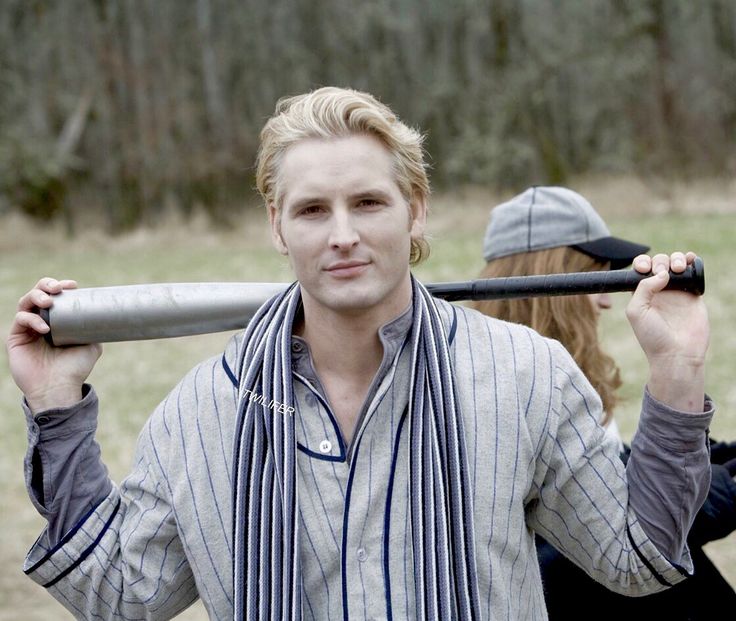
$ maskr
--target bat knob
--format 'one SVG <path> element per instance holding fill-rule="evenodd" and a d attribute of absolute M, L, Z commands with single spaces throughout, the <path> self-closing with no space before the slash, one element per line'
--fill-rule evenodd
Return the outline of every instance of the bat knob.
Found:
<path fill-rule="evenodd" d="M 704 263 L 701 257 L 696 257 L 692 264 L 688 266 L 682 273 L 676 273 L 670 272 L 670 280 L 665 288 L 669 290 L 679 290 L 688 292 L 695 295 L 703 295 L 705 291 L 705 276 Z"/>
<path fill-rule="evenodd" d="M 703 260 L 699 257 L 696 257 L 692 265 L 693 275 L 693 288 L 691 289 L 692 293 L 699 295 L 703 295 L 705 291 L 705 273 Z"/>

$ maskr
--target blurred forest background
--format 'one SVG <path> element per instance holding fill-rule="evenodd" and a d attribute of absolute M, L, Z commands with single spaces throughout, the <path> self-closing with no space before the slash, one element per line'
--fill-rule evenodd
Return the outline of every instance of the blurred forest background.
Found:
<path fill-rule="evenodd" d="M 82 286 L 193 280 L 292 280 L 288 264 L 270 248 L 269 230 L 253 185 L 258 132 L 280 97 L 329 84 L 368 90 L 396 110 L 404 121 L 426 132 L 435 196 L 430 220 L 433 254 L 416 272 L 426 282 L 471 278 L 482 268 L 481 239 L 489 207 L 533 184 L 568 184 L 589 198 L 618 235 L 650 244 L 655 252 L 692 248 L 704 257 L 708 273 L 708 302 L 712 331 L 707 388 L 720 407 L 711 431 L 718 440 L 736 439 L 736 387 L 734 383 L 736 282 L 731 275 L 736 224 L 736 0 L 129 0 L 0 0 L 0 326 L 10 327 L 18 298 L 43 274 L 77 278 Z M 119 481 L 129 470 L 136 435 L 151 410 L 189 367 L 224 347 L 225 334 L 162 341 L 110 344 L 91 379 L 104 405 L 97 436 L 113 479 Z M 0 355 L 0 531 L 0 621 L 42 621 L 70 617 L 19 571 L 26 551 L 44 524 L 28 500 L 21 468 L 28 433 L 5 357 Z M 615 415 L 627 441 L 635 430 L 646 363 L 625 321 L 622 293 L 600 332 L 623 372 L 622 405 Z M 708 552 L 736 588 L 736 533 L 709 545 Z M 207 618 L 200 603 L 181 617 L 193 621 Z"/>
<path fill-rule="evenodd" d="M 444 189 L 471 184 L 500 189 L 538 183 L 564 183 L 572 175 L 592 173 L 634 174 L 654 178 L 733 175 L 736 171 L 736 3 L 732 0 L 597 0 L 591 3 L 572 0 L 213 0 L 2 0 L 0 16 L 0 215 L 16 210 L 40 221 L 59 220 L 71 234 L 83 223 L 95 222 L 114 233 L 157 223 L 168 210 L 187 216 L 203 210 L 217 223 L 225 223 L 253 190 L 253 166 L 259 130 L 279 97 L 327 84 L 350 86 L 375 93 L 409 123 L 427 132 L 435 188 Z"/>

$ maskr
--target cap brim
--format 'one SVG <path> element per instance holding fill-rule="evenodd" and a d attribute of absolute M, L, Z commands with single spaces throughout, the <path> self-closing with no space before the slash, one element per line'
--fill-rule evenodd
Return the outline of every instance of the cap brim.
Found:
<path fill-rule="evenodd" d="M 602 262 L 610 262 L 612 269 L 621 269 L 626 267 L 632 263 L 635 257 L 648 251 L 650 247 L 614 237 L 606 237 L 592 241 L 574 245 L 572 247 Z"/>

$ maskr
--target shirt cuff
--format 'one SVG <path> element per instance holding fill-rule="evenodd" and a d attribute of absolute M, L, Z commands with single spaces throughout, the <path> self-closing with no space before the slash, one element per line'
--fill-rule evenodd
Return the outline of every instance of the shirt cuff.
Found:
<path fill-rule="evenodd" d="M 674 452 L 681 453 L 691 452 L 703 448 L 715 410 L 714 404 L 708 395 L 704 396 L 703 410 L 699 412 L 686 412 L 674 409 L 653 397 L 647 388 L 644 394 L 640 421 L 638 427 L 637 433 L 642 433 L 660 446 Z"/>
<path fill-rule="evenodd" d="M 95 390 L 88 384 L 84 384 L 82 388 L 82 400 L 70 406 L 58 408 L 52 408 L 33 414 L 25 398 L 22 405 L 26 418 L 28 428 L 35 432 L 36 440 L 40 442 L 83 432 L 95 431 L 97 426 L 97 412 L 98 400 Z"/>
<path fill-rule="evenodd" d="M 23 405 L 28 423 L 28 448 L 24 462 L 26 486 L 31 500 L 38 511 L 49 523 L 42 537 L 45 546 L 52 546 L 93 507 L 109 494 L 112 485 L 100 456 L 100 448 L 94 438 L 97 425 L 97 413 L 98 399 L 92 387 L 85 384 L 82 391 L 82 399 L 72 406 L 48 409 L 33 415 L 25 401 Z"/>

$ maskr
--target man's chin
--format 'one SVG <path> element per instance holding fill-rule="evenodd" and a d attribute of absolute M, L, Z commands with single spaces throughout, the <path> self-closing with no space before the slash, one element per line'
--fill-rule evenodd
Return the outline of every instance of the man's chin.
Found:
<path fill-rule="evenodd" d="M 325 311 L 349 315 L 357 315 L 367 312 L 375 311 L 383 306 L 393 306 L 396 300 L 397 290 L 368 278 L 361 278 L 351 282 L 331 283 L 327 286 L 311 288 L 311 293 L 307 292 L 308 288 L 302 284 L 303 296 L 312 300 L 315 304 L 315 309 L 322 307 Z"/>
<path fill-rule="evenodd" d="M 347 287 L 323 291 L 321 295 L 313 296 L 318 305 L 333 312 L 345 314 L 359 314 L 374 308 L 382 302 L 381 296 L 374 291 L 372 292 L 365 291 L 362 287 Z"/>
<path fill-rule="evenodd" d="M 345 296 L 341 295 L 327 300 L 326 306 L 335 312 L 347 314 L 359 314 L 375 307 L 380 301 L 370 296 Z"/>

